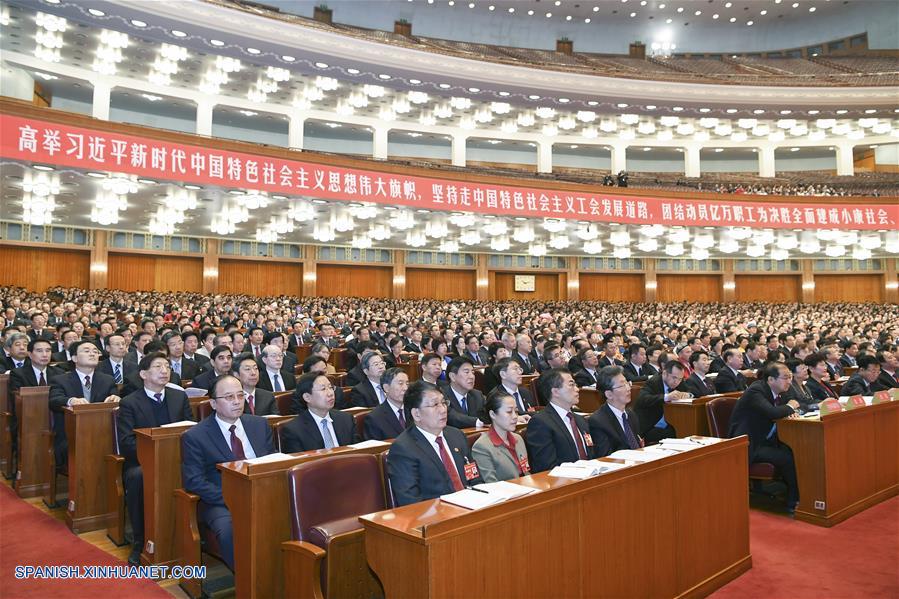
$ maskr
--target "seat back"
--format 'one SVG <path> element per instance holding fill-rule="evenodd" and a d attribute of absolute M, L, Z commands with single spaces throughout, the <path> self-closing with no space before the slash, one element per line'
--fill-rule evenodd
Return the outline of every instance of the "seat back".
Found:
<path fill-rule="evenodd" d="M 274 393 L 279 413 L 282 415 L 287 415 L 291 414 L 293 398 L 293 391 L 282 391 Z"/>
<path fill-rule="evenodd" d="M 112 425 L 112 453 L 116 455 L 121 455 L 120 450 L 118 434 L 118 420 L 119 408 L 117 407 L 110 412 L 110 416 Z"/>
<path fill-rule="evenodd" d="M 706 403 L 706 408 L 711 435 L 720 438 L 727 438 L 731 416 L 738 398 L 725 396 L 713 399 Z"/>
<path fill-rule="evenodd" d="M 481 436 L 485 431 L 474 431 L 466 434 L 466 440 L 468 445 L 470 451 L 475 443 Z"/>
<path fill-rule="evenodd" d="M 353 415 L 356 430 L 360 438 L 363 438 L 364 434 L 364 429 L 365 419 L 371 411 L 369 410 L 362 411 L 356 412 Z"/>
<path fill-rule="evenodd" d="M 355 454 L 325 458 L 295 465 L 288 472 L 288 486 L 291 510 L 292 539 L 318 544 L 316 536 L 311 534 L 312 528 L 322 524 L 386 509 L 383 484 L 377 456 L 365 454 Z"/>
<path fill-rule="evenodd" d="M 197 409 L 198 416 L 198 420 L 201 421 L 208 417 L 212 415 L 214 411 L 211 405 L 211 401 L 208 399 L 199 403 Z"/>
<path fill-rule="evenodd" d="M 389 449 L 384 451 L 377 456 L 379 464 L 385 496 L 387 509 L 392 509 L 396 507 L 396 503 L 393 494 L 388 474 L 387 460 L 389 452 Z"/>

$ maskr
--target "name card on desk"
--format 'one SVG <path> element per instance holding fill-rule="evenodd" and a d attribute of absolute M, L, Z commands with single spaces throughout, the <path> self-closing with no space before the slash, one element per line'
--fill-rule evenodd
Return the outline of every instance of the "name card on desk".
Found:
<path fill-rule="evenodd" d="M 866 406 L 866 403 L 862 395 L 854 395 L 849 397 L 845 404 L 845 409 L 850 410 Z"/>
<path fill-rule="evenodd" d="M 875 404 L 887 403 L 891 401 L 890 392 L 885 390 L 874 393 L 872 403 Z"/>
<path fill-rule="evenodd" d="M 842 412 L 843 408 L 837 399 L 832 398 L 821 402 L 818 404 L 819 410 L 821 416 Z"/>

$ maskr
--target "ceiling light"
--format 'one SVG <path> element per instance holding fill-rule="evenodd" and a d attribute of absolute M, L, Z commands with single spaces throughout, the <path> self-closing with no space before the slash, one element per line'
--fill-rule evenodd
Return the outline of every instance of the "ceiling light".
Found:
<path fill-rule="evenodd" d="M 179 38 L 183 38 L 187 36 L 187 33 L 184 32 L 179 30 L 171 30 L 171 35 L 172 35 Z"/>

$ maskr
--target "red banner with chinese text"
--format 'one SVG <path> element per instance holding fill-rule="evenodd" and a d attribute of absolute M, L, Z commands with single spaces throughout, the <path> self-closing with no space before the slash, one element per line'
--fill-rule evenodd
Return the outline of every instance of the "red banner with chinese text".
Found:
<path fill-rule="evenodd" d="M 130 174 L 142 177 L 342 201 L 367 202 L 440 210 L 527 217 L 572 219 L 602 222 L 696 226 L 740 226 L 758 228 L 896 229 L 899 222 L 899 206 L 886 204 L 816 205 L 805 203 L 772 204 L 737 199 L 732 201 L 631 196 L 600 193 L 582 193 L 414 176 L 317 164 L 163 141 L 0 114 L 0 158 L 62 167 Z"/>

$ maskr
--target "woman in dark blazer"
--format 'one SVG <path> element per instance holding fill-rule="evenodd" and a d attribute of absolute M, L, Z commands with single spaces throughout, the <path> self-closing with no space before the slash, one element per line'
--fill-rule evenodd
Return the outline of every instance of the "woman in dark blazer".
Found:
<path fill-rule="evenodd" d="M 511 479 L 530 474 L 530 470 L 525 443 L 522 437 L 514 432 L 518 419 L 516 404 L 514 398 L 501 387 L 497 387 L 486 399 L 480 417 L 481 421 L 490 425 L 490 429 L 481 435 L 472 448 L 472 454 L 477 464 L 482 479 L 486 482 L 493 482 Z"/>

